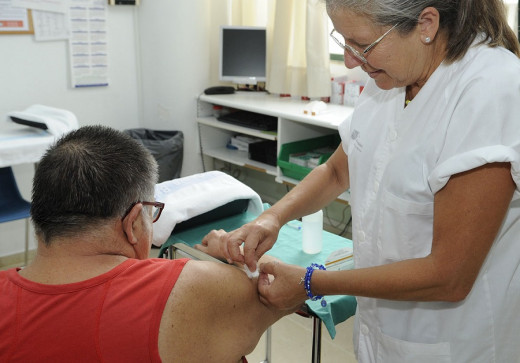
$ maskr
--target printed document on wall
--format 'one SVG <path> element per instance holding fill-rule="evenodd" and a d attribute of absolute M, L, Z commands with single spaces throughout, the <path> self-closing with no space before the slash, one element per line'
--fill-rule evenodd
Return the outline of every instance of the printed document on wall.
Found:
<path fill-rule="evenodd" d="M 70 29 L 69 48 L 72 83 L 72 87 L 77 88 L 83 87 L 104 86 L 108 86 L 108 45 L 107 22 L 107 6 L 106 1 L 100 0 L 70 0 Z"/>
<path fill-rule="evenodd" d="M 65 40 L 69 39 L 69 16 L 68 12 L 69 8 L 69 0 L 11 0 L 12 7 L 13 6 L 32 10 L 32 16 L 35 40 L 38 41 L 61 40 Z"/>
<path fill-rule="evenodd" d="M 52 12 L 65 13 L 68 5 L 68 1 L 64 0 L 11 0 L 11 5 L 15 7 L 20 7 L 35 10 L 45 11 Z"/>
<path fill-rule="evenodd" d="M 35 40 L 38 41 L 67 40 L 70 38 L 70 29 L 68 12 L 64 13 L 34 10 L 32 12 Z"/>
<path fill-rule="evenodd" d="M 27 9 L 20 8 L 11 6 L 11 0 L 0 0 L 0 33 L 17 32 L 28 32 L 31 30 L 30 23 L 30 18 Z"/>

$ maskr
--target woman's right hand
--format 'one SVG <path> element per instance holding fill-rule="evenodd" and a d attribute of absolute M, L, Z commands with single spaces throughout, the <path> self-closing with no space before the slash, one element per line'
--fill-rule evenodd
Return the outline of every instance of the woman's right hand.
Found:
<path fill-rule="evenodd" d="M 257 267 L 257 262 L 263 254 L 269 250 L 276 242 L 281 225 L 276 215 L 266 211 L 254 220 L 233 231 L 229 232 L 226 236 L 222 237 L 225 243 L 221 244 L 222 253 L 229 263 L 235 262 L 244 263 L 247 265 L 250 271 L 255 271 Z M 241 253 L 240 246 L 244 243 L 243 249 L 244 254 Z"/>
<path fill-rule="evenodd" d="M 297 311 L 305 302 L 308 299 L 304 285 L 301 282 L 306 273 L 306 269 L 302 267 L 283 263 L 279 261 L 260 264 L 260 277 L 258 281 L 258 288 L 261 302 L 265 305 L 275 307 L 276 309 Z"/>

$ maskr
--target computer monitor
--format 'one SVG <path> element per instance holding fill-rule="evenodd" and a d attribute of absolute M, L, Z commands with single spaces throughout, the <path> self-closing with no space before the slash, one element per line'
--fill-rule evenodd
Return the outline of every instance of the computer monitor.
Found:
<path fill-rule="evenodd" d="M 266 27 L 228 26 L 221 26 L 220 31 L 220 66 L 219 79 L 223 81 L 229 81 L 235 84 L 242 85 L 255 85 L 259 82 L 265 82 L 266 78 Z"/>

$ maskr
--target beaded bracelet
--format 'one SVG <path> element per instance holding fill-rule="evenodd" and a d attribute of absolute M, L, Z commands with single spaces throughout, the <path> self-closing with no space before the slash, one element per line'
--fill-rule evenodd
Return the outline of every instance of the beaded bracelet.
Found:
<path fill-rule="evenodd" d="M 325 299 L 324 300 L 322 295 L 313 295 L 311 291 L 311 278 L 313 273 L 315 269 L 323 270 L 327 270 L 326 269 L 323 265 L 320 265 L 313 263 L 308 267 L 307 267 L 305 276 L 301 278 L 301 284 L 303 282 L 305 290 L 307 295 L 312 301 L 316 301 L 321 299 L 321 304 L 324 308 L 327 304 L 326 300 Z"/>

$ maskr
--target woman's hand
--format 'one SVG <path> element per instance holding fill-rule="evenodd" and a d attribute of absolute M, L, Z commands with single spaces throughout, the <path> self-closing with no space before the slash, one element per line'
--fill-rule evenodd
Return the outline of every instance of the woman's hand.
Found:
<path fill-rule="evenodd" d="M 305 276 L 306 269 L 295 265 L 291 265 L 280 262 L 271 262 L 260 265 L 260 276 L 258 282 L 258 290 L 260 295 L 260 299 L 265 305 L 274 307 L 283 310 L 291 310 L 295 311 L 304 304 L 308 298 L 301 278 Z"/>
<path fill-rule="evenodd" d="M 236 262 L 246 264 L 250 271 L 255 271 L 257 267 L 257 261 L 273 246 L 277 239 L 281 226 L 276 216 L 265 212 L 253 221 L 244 225 L 236 230 L 232 231 L 221 237 L 222 238 L 220 246 L 223 257 L 230 263 Z M 243 244 L 243 254 L 239 247 Z"/>

